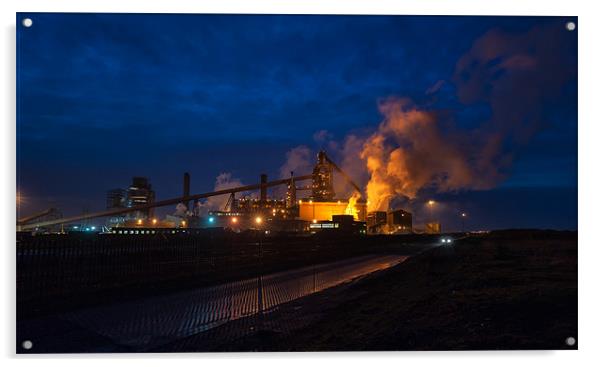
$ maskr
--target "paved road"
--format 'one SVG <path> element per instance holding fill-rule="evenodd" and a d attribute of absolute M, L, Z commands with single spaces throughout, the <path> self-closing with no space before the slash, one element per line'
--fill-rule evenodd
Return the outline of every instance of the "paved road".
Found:
<path fill-rule="evenodd" d="M 231 321 L 270 310 L 276 306 L 348 281 L 361 276 L 396 265 L 405 260 L 408 256 L 389 255 L 385 256 L 365 256 L 322 265 L 307 267 L 216 286 L 124 303 L 87 309 L 46 318 L 19 322 L 18 333 L 19 343 L 26 339 L 31 339 L 35 345 L 31 352 L 40 351 L 118 351 L 120 346 L 125 351 L 145 351 L 210 329 Z"/>

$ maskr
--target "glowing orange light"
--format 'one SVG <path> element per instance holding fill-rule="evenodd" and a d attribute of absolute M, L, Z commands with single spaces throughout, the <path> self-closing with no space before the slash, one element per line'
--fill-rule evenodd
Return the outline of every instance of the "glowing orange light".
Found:
<path fill-rule="evenodd" d="M 431 206 L 435 204 L 435 201 L 433 200 L 429 200 L 428 203 L 428 205 L 432 205 Z"/>
<path fill-rule="evenodd" d="M 156 224 L 157 223 L 157 219 L 155 217 L 152 221 L 153 224 Z"/>
<path fill-rule="evenodd" d="M 16 200 L 17 206 L 18 206 L 26 202 L 26 200 L 22 192 L 21 191 L 17 191 L 16 196 Z"/>
<path fill-rule="evenodd" d="M 186 226 L 186 221 L 182 220 L 184 221 L 181 221 L 181 225 L 184 226 Z"/>
<path fill-rule="evenodd" d="M 237 223 L 238 222 L 238 218 L 237 217 L 233 217 L 231 221 L 233 222 L 231 223 Z"/>
<path fill-rule="evenodd" d="M 137 222 L 138 225 L 141 225 L 142 223 L 142 219 L 138 219 Z"/>
<path fill-rule="evenodd" d="M 313 223 L 317 223 L 317 220 L 315 219 L 312 220 Z"/>
<path fill-rule="evenodd" d="M 256 217 L 255 220 L 256 223 L 258 224 L 262 223 L 262 218 L 260 217 Z"/>

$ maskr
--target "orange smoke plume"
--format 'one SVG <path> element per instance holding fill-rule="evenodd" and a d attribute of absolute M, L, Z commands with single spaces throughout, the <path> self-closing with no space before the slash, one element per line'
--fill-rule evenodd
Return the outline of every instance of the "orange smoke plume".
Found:
<path fill-rule="evenodd" d="M 359 215 L 358 212 L 357 207 L 356 209 L 357 200 L 361 198 L 360 194 L 356 192 L 354 192 L 354 194 L 349 198 L 347 208 L 346 206 L 345 213 L 347 215 L 353 215 L 355 220 L 358 220 Z"/>
<path fill-rule="evenodd" d="M 485 180 L 481 180 L 469 163 L 472 159 L 462 144 L 462 139 L 451 132 L 444 133 L 435 113 L 419 110 L 412 106 L 409 101 L 401 99 L 389 99 L 380 104 L 379 108 L 385 119 L 379 126 L 378 130 L 365 141 L 360 156 L 365 162 L 371 177 L 366 187 L 368 199 L 368 210 L 388 210 L 390 198 L 397 196 L 404 196 L 411 199 L 415 198 L 419 190 L 426 187 L 433 187 L 440 191 L 448 191 L 466 188 L 483 188 L 489 185 Z"/>

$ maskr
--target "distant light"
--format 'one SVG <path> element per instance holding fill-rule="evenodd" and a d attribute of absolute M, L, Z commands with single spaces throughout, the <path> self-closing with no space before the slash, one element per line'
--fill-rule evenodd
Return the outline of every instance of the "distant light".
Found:
<path fill-rule="evenodd" d="M 312 220 L 313 223 L 317 223 L 317 220 L 315 219 Z"/>
<path fill-rule="evenodd" d="M 432 205 L 431 206 L 435 204 L 435 201 L 433 200 L 429 200 L 428 203 L 428 205 Z"/>
<path fill-rule="evenodd" d="M 153 224 L 156 224 L 157 223 L 157 219 L 155 217 L 152 221 Z"/>
<path fill-rule="evenodd" d="M 213 217 L 209 217 L 209 219 L 208 219 L 210 223 L 213 223 L 214 222 L 214 218 Z"/>
<path fill-rule="evenodd" d="M 138 219 L 137 222 L 138 225 L 141 225 L 142 223 L 142 219 Z"/>
<path fill-rule="evenodd" d="M 446 241 L 446 239 L 444 238 L 440 240 L 442 241 L 440 242 L 445 243 Z"/>
<path fill-rule="evenodd" d="M 78 229 L 79 227 L 78 226 L 74 226 L 73 229 Z"/>
<path fill-rule="evenodd" d="M 309 200 L 309 203 L 312 204 L 314 202 L 311 200 Z"/>
<path fill-rule="evenodd" d="M 233 222 L 231 223 L 237 223 L 238 222 L 238 218 L 234 217 L 233 217 L 231 221 Z"/>
<path fill-rule="evenodd" d="M 466 213 L 462 213 L 461 215 L 462 217 L 466 217 Z"/>
<path fill-rule="evenodd" d="M 299 200 L 299 204 L 301 205 L 302 204 L 302 200 Z"/>
<path fill-rule="evenodd" d="M 181 225 L 184 226 L 186 226 L 186 221 L 182 220 L 184 221 L 181 221 Z"/>
<path fill-rule="evenodd" d="M 256 223 L 258 224 L 262 223 L 262 218 L 260 217 L 256 217 L 255 220 Z"/>
<path fill-rule="evenodd" d="M 93 226 L 92 225 L 91 230 L 95 230 L 96 228 L 97 227 Z"/>

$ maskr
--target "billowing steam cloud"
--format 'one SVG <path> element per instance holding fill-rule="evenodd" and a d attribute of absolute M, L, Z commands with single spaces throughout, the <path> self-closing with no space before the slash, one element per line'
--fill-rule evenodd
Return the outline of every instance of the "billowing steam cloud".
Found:
<path fill-rule="evenodd" d="M 313 166 L 315 163 L 314 154 L 310 148 L 304 145 L 300 145 L 292 149 L 286 153 L 286 162 L 281 166 L 280 171 L 280 178 L 289 178 L 291 171 L 297 174 L 307 174 L 313 170 Z"/>
<path fill-rule="evenodd" d="M 376 132 L 365 141 L 360 157 L 364 160 L 371 177 L 366 187 L 370 210 L 386 210 L 392 197 L 396 195 L 414 198 L 420 189 L 431 186 L 443 191 L 453 190 L 470 187 L 486 187 L 489 183 L 480 176 L 475 167 L 468 165 L 471 160 L 470 153 L 461 147 L 461 140 L 445 133 L 439 126 L 437 116 L 433 113 L 418 110 L 410 105 L 408 101 L 400 100 L 388 100 L 380 105 L 380 111 L 386 117 Z"/>
<path fill-rule="evenodd" d="M 223 210 L 228 200 L 229 195 L 222 195 L 218 196 L 214 196 L 210 197 L 204 202 L 198 204 L 199 206 L 198 210 L 200 210 L 201 214 L 205 214 L 211 210 Z M 240 180 L 236 178 L 232 178 L 232 173 L 222 173 L 217 176 L 214 187 L 214 191 L 224 190 L 237 187 L 244 186 Z"/>
<path fill-rule="evenodd" d="M 459 59 L 452 79 L 460 102 L 465 104 L 486 103 L 491 107 L 491 116 L 473 128 L 460 134 L 453 124 L 435 111 L 422 111 L 406 100 L 389 99 L 381 103 L 379 108 L 384 118 L 377 131 L 367 139 L 360 154 L 370 174 L 367 190 L 370 211 L 388 209 L 390 199 L 397 196 L 413 199 L 425 187 L 441 192 L 468 189 L 485 189 L 494 186 L 504 179 L 512 163 L 515 154 L 536 134 L 547 126 L 543 106 L 558 97 L 574 69 L 574 53 L 569 50 L 568 37 L 574 37 L 561 26 L 554 27 L 535 28 L 525 34 L 506 34 L 498 30 L 492 30 L 475 41 L 470 51 Z M 428 93 L 437 93 L 443 83 L 439 81 L 436 88 L 430 88 Z"/>
<path fill-rule="evenodd" d="M 236 178 L 232 178 L 232 173 L 222 173 L 216 177 L 216 181 L 214 187 L 214 191 L 216 191 L 228 189 L 243 186 L 242 182 Z M 208 198 L 207 203 L 209 208 L 213 210 L 223 209 L 226 204 L 228 200 L 229 195 L 222 195 L 218 196 L 215 196 Z"/>
<path fill-rule="evenodd" d="M 329 152 L 337 158 L 342 168 L 361 185 L 365 185 L 369 203 L 368 210 L 387 210 L 393 198 L 413 199 L 420 196 L 422 190 L 443 192 L 467 189 L 489 189 L 500 183 L 509 172 L 515 155 L 537 133 L 548 126 L 543 105 L 555 101 L 576 71 L 575 50 L 571 50 L 570 37 L 576 37 L 557 24 L 552 27 L 537 27 L 523 34 L 507 34 L 498 30 L 491 30 L 475 41 L 471 49 L 459 59 L 449 83 L 456 87 L 457 101 L 465 105 L 485 104 L 490 107 L 490 115 L 475 125 L 467 126 L 464 121 L 456 121 L 447 111 L 427 110 L 403 98 L 386 98 L 378 104 L 383 120 L 375 132 L 368 136 L 348 135 L 343 144 L 328 142 Z M 286 178 L 291 171 L 310 172 L 315 160 L 313 151 L 301 145 L 287 153 L 288 160 L 281 170 L 281 175 Z M 426 91 L 429 98 L 440 92 L 446 81 L 440 81 Z M 325 131 L 318 131 L 314 138 L 323 145 L 332 136 Z"/>
<path fill-rule="evenodd" d="M 366 141 L 360 154 L 371 177 L 366 187 L 370 210 L 386 210 L 392 197 L 400 196 L 412 199 L 424 188 L 430 188 L 440 192 L 464 189 L 485 189 L 497 185 L 509 170 L 516 152 L 538 132 L 547 126 L 543 109 L 544 102 L 556 99 L 574 70 L 574 52 L 570 52 L 568 38 L 572 36 L 561 27 L 535 28 L 525 34 L 510 35 L 497 30 L 490 31 L 476 41 L 470 51 L 458 61 L 453 78 L 459 101 L 465 104 L 484 102 L 491 107 L 491 117 L 472 129 L 459 131 L 451 121 L 438 112 L 421 110 L 405 99 L 387 99 L 378 106 L 385 119 Z M 438 88 L 429 89 L 429 93 L 436 93 L 443 83 L 438 82 Z"/>

